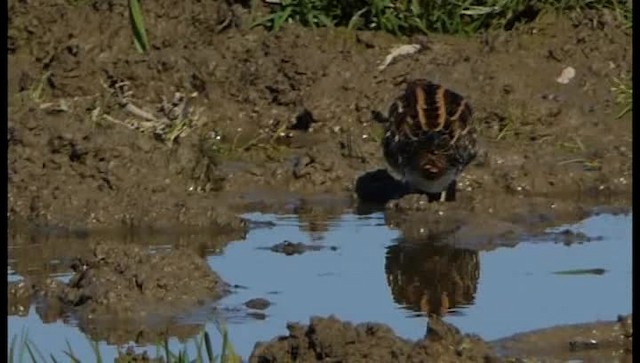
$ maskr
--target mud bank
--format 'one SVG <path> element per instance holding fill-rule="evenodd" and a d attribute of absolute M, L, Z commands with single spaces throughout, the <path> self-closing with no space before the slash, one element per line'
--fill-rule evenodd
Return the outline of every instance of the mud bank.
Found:
<path fill-rule="evenodd" d="M 301 196 L 323 193 L 352 197 L 359 177 L 384 167 L 380 146 L 381 127 L 372 120 L 371 111 L 384 111 L 407 78 L 426 77 L 458 91 L 470 100 L 483 142 L 483 153 L 461 179 L 460 208 L 478 215 L 522 204 L 529 206 L 518 213 L 531 214 L 550 207 L 587 209 L 599 205 L 630 205 L 631 171 L 631 116 L 615 119 L 620 109 L 611 90 L 615 78 L 624 79 L 631 74 L 631 34 L 610 13 L 589 11 L 560 18 L 548 14 L 508 32 L 492 32 L 467 38 L 431 34 L 427 39 L 402 39 L 376 32 L 348 32 L 342 29 L 309 29 L 291 25 L 274 34 L 240 25 L 219 32 L 204 20 L 232 13 L 244 25 L 249 20 L 249 10 L 236 5 L 230 11 L 223 2 L 156 2 L 145 5 L 145 16 L 152 48 L 148 55 L 139 55 L 132 46 L 124 4 L 73 6 L 64 1 L 9 2 L 9 220 L 47 226 L 82 227 L 155 227 L 175 224 L 238 229 L 241 223 L 233 212 L 283 191 Z M 424 43 L 423 52 L 397 60 L 381 72 L 377 67 L 395 43 Z M 567 65 L 576 69 L 576 76 L 566 85 L 555 80 Z M 153 116 L 149 120 L 132 111 L 133 106 Z M 369 182 L 376 200 L 384 192 Z M 87 19 L 81 24 L 60 19 Z M 545 198 L 541 206 L 529 201 Z"/>
<path fill-rule="evenodd" d="M 37 312 L 45 323 L 61 319 L 66 322 L 75 321 L 81 329 L 95 340 L 106 340 L 115 344 L 127 343 L 134 337 L 138 343 L 155 343 L 167 336 L 189 336 L 197 333 L 201 326 L 175 324 L 173 320 L 179 316 L 186 316 L 203 309 L 213 310 L 213 303 L 230 292 L 230 285 L 220 279 L 216 273 L 210 269 L 205 260 L 190 249 L 182 248 L 150 252 L 138 246 L 115 244 L 97 244 L 89 257 L 74 257 L 70 264 L 74 273 L 66 283 L 54 278 L 28 279 L 9 285 L 9 313 L 27 312 L 30 304 L 35 303 Z"/>
<path fill-rule="evenodd" d="M 429 320 L 425 339 L 413 342 L 397 337 L 388 326 L 374 323 L 352 324 L 333 317 L 323 318 L 311 318 L 309 325 L 290 323 L 287 327 L 289 335 L 276 338 L 269 342 L 257 343 L 249 360 L 253 363 L 282 362 L 319 362 L 334 361 L 357 362 L 540 362 L 564 362 L 577 359 L 583 362 L 617 361 L 632 362 L 631 347 L 632 341 L 631 316 L 620 316 L 617 321 L 554 327 L 548 329 L 526 333 L 492 342 L 486 342 L 476 336 L 462 333 L 454 326 L 432 315 Z"/>

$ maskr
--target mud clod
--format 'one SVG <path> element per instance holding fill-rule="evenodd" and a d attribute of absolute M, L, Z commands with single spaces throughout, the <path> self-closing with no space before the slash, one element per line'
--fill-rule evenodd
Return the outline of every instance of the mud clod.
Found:
<path fill-rule="evenodd" d="M 256 298 L 248 300 L 243 304 L 248 308 L 256 310 L 264 310 L 268 308 L 271 304 L 272 303 L 268 300 L 263 298 Z"/>
<path fill-rule="evenodd" d="M 323 249 L 326 247 L 315 245 L 310 245 L 300 242 L 283 241 L 269 248 L 272 252 L 281 253 L 290 256 L 304 253 L 310 251 L 318 251 Z"/>
<path fill-rule="evenodd" d="M 567 229 L 563 230 L 558 232 L 551 232 L 544 235 L 543 237 L 553 239 L 557 243 L 561 243 L 569 246 L 569 245 L 586 243 L 594 241 L 598 241 L 603 238 L 599 236 L 591 237 L 582 232 L 577 232 Z"/>
<path fill-rule="evenodd" d="M 289 335 L 277 338 L 267 343 L 257 343 L 248 362 L 257 363 L 280 362 L 294 361 L 299 362 L 319 362 L 334 361 L 359 362 L 485 362 L 494 357 L 487 345 L 479 339 L 471 336 L 464 336 L 455 328 L 437 318 L 432 318 L 438 322 L 430 323 L 431 331 L 424 340 L 413 342 L 397 337 L 387 325 L 373 323 L 365 323 L 356 325 L 333 318 L 312 317 L 308 326 L 295 323 L 288 324 Z"/>
<path fill-rule="evenodd" d="M 148 313 L 157 313 L 166 310 L 177 310 L 199 305 L 207 301 L 214 301 L 226 293 L 227 287 L 209 267 L 204 260 L 192 251 L 184 249 L 173 250 L 168 252 L 158 251 L 150 253 L 137 246 L 99 245 L 94 248 L 94 253 L 92 257 L 78 264 L 80 266 L 62 291 L 60 298 L 67 304 L 97 314 L 101 311 L 135 316 Z"/>
<path fill-rule="evenodd" d="M 8 283 L 8 314 L 11 315 L 26 316 L 32 301 L 32 298 L 36 290 L 34 284 L 24 280 L 22 281 Z"/>
<path fill-rule="evenodd" d="M 626 316 L 622 315 L 618 315 L 617 321 L 620 327 L 623 337 L 631 339 L 632 337 L 633 332 L 632 321 L 632 315 L 630 314 Z"/>

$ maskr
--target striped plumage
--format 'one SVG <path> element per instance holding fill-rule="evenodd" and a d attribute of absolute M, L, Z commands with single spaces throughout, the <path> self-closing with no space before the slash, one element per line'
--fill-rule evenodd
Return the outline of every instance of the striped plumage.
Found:
<path fill-rule="evenodd" d="M 461 172 L 476 157 L 476 131 L 472 124 L 472 110 L 467 101 L 457 93 L 423 79 L 408 82 L 402 95 L 396 98 L 389 109 L 383 145 L 384 156 L 393 173 L 406 182 L 415 190 L 425 192 L 431 200 L 444 198 L 449 201 L 455 200 L 456 181 Z"/>

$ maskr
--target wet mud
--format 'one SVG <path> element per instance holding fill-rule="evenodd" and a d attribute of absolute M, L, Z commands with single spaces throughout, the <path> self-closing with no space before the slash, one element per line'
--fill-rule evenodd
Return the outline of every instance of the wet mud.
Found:
<path fill-rule="evenodd" d="M 270 301 L 264 298 L 255 298 L 249 300 L 244 303 L 244 305 L 248 308 L 256 310 L 265 310 L 271 305 Z"/>
<path fill-rule="evenodd" d="M 169 332 L 168 325 L 175 333 L 187 331 L 189 336 L 197 333 L 202 326 L 175 325 L 172 319 L 178 316 L 185 316 L 207 307 L 213 311 L 213 303 L 230 292 L 230 286 L 225 282 L 207 265 L 206 261 L 192 250 L 185 248 L 149 251 L 144 247 L 118 244 L 99 244 L 94 247 L 90 256 L 74 258 L 70 265 L 74 272 L 67 282 L 52 278 L 40 280 L 25 280 L 9 284 L 9 311 L 27 311 L 30 304 L 35 302 L 37 312 L 45 323 L 58 320 L 75 321 L 81 329 L 95 340 L 106 340 L 114 344 L 126 343 L 134 337 L 137 342 L 156 343 Z"/>
<path fill-rule="evenodd" d="M 632 315 L 619 316 L 615 321 L 607 321 L 554 327 L 515 335 L 510 337 L 492 342 L 495 349 L 503 354 L 516 356 L 525 361 L 561 362 L 571 360 L 579 360 L 583 362 L 598 362 L 609 361 L 632 362 Z"/>
<path fill-rule="evenodd" d="M 181 225 L 241 228 L 233 208 L 251 204 L 251 195 L 276 196 L 280 193 L 352 195 L 359 184 L 374 201 L 386 201 L 379 182 L 362 187 L 359 178 L 384 167 L 379 144 L 382 130 L 370 114 L 384 111 L 407 78 L 426 77 L 460 92 L 471 101 L 482 142 L 482 154 L 460 180 L 459 200 L 452 209 L 486 215 L 497 214 L 500 222 L 511 214 L 551 213 L 551 218 L 600 205 L 628 205 L 631 181 L 631 116 L 615 119 L 620 109 L 611 90 L 614 80 L 631 74 L 631 34 L 609 13 L 587 11 L 560 19 L 550 13 L 509 32 L 492 32 L 468 38 L 431 34 L 422 53 L 397 60 L 381 72 L 377 67 L 393 44 L 417 42 L 372 32 L 348 32 L 342 29 L 307 29 L 292 25 L 275 34 L 240 26 L 217 33 L 202 20 L 226 2 L 172 4 L 161 1 L 144 7 L 153 50 L 147 55 L 138 55 L 129 37 L 124 4 L 73 6 L 64 1 L 9 2 L 9 219 L 45 226 L 119 226 L 146 227 Z M 555 81 L 565 66 L 575 67 L 577 76 L 567 85 Z M 131 113 L 130 104 L 157 116 L 157 123 Z M 249 11 L 235 4 L 233 14 L 247 22 Z M 176 105 L 184 105 L 185 119 L 172 120 Z M 85 18 L 88 25 L 63 23 L 60 18 Z"/>
<path fill-rule="evenodd" d="M 356 362 L 545 362 L 564 362 L 578 360 L 585 362 L 619 361 L 632 362 L 631 348 L 632 340 L 630 330 L 631 315 L 619 317 L 617 321 L 612 321 L 556 327 L 520 334 L 493 342 L 487 342 L 474 335 L 463 334 L 454 326 L 435 316 L 430 316 L 425 338 L 417 341 L 410 341 L 397 337 L 390 328 L 382 324 L 366 323 L 356 325 L 331 317 L 312 317 L 308 325 L 293 323 L 287 325 L 288 335 L 276 338 L 269 342 L 257 343 L 249 360 L 253 363 L 284 362 L 320 362 L 333 361 Z"/>
<path fill-rule="evenodd" d="M 316 317 L 310 319 L 309 325 L 295 324 L 291 323 L 286 327 L 290 335 L 277 338 L 268 343 L 258 343 L 249 359 L 253 363 L 284 362 L 288 361 L 307 362 L 336 361 L 361 362 L 407 362 L 411 361 L 420 362 L 438 361 L 443 362 L 480 362 L 491 361 L 491 354 L 489 346 L 477 337 L 462 334 L 454 327 L 436 318 L 429 321 L 429 333 L 424 341 L 413 342 L 397 337 L 389 327 L 382 324 L 368 323 L 355 325 L 347 322 L 343 322 L 334 317 L 322 318 Z"/>
<path fill-rule="evenodd" d="M 477 277 L 477 251 L 516 242 L 524 235 L 537 237 L 548 227 L 575 222 L 599 211 L 629 211 L 631 204 L 631 114 L 616 118 L 621 109 L 611 89 L 615 80 L 631 76 L 631 33 L 609 11 L 588 11 L 565 15 L 546 14 L 509 32 L 491 31 L 467 38 L 433 34 L 428 37 L 398 38 L 375 32 L 352 32 L 342 29 L 308 29 L 290 23 L 276 34 L 247 26 L 255 15 L 244 5 L 223 1 L 158 1 L 143 4 L 152 50 L 140 55 L 132 44 L 125 2 L 13 1 L 8 2 L 9 21 L 8 48 L 8 216 L 12 243 L 26 247 L 9 251 L 10 266 L 26 279 L 9 286 L 9 314 L 25 314 L 35 296 L 45 321 L 73 315 L 92 337 L 116 342 L 137 334 L 153 341 L 158 330 L 109 323 L 109 314 L 139 316 L 150 310 L 175 313 L 221 297 L 226 286 L 205 263 L 204 254 L 242 237 L 254 225 L 238 216 L 247 211 L 298 214 L 316 240 L 327 231 L 332 220 L 349 210 L 362 214 L 383 210 L 386 224 L 401 231 L 406 243 L 390 251 L 385 265 L 394 299 L 419 313 L 440 315 L 473 298 Z M 463 94 L 472 104 L 481 142 L 481 153 L 460 178 L 456 203 L 427 203 L 424 196 L 411 194 L 386 172 L 380 144 L 382 129 L 372 114 L 385 111 L 406 80 L 423 76 Z M 442 326 L 424 342 L 400 341 L 388 328 L 373 324 L 357 326 L 318 317 L 308 326 L 290 325 L 290 336 L 256 350 L 250 361 L 268 362 L 295 357 L 359 360 L 376 359 L 463 361 L 475 362 L 494 355 L 485 343 Z M 181 228 L 196 228 L 208 237 L 179 237 L 176 250 L 150 255 L 142 247 L 108 238 L 98 250 L 81 241 L 100 232 L 161 234 Z M 382 71 L 377 68 L 394 45 L 419 42 L 425 46 L 421 52 L 397 60 Z M 412 271 L 397 262 L 409 247 L 432 257 L 425 259 L 420 271 Z M 418 277 L 426 271 L 437 274 L 440 263 L 450 264 L 442 286 L 426 286 Z M 568 65 L 576 69 L 576 77 L 564 85 L 555 80 Z M 69 283 L 46 278 L 52 274 L 68 273 L 75 268 Z M 583 236 L 557 235 L 565 244 L 583 241 Z M 411 288 L 394 283 L 401 277 L 415 280 Z M 455 244 L 455 250 L 423 242 Z M 96 318 L 101 324 L 81 323 Z M 54 243 L 62 238 L 76 243 Z"/>

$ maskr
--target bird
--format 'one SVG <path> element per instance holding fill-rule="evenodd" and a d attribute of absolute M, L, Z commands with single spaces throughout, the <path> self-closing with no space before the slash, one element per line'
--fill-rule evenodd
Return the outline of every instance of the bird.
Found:
<path fill-rule="evenodd" d="M 404 92 L 394 99 L 384 120 L 385 124 L 385 131 L 382 141 L 383 155 L 389 167 L 390 174 L 404 182 L 410 191 L 427 195 L 429 202 L 438 201 L 456 201 L 457 180 L 461 173 L 477 157 L 477 131 L 472 121 L 472 108 L 468 101 L 458 93 L 426 79 L 407 80 Z"/>

